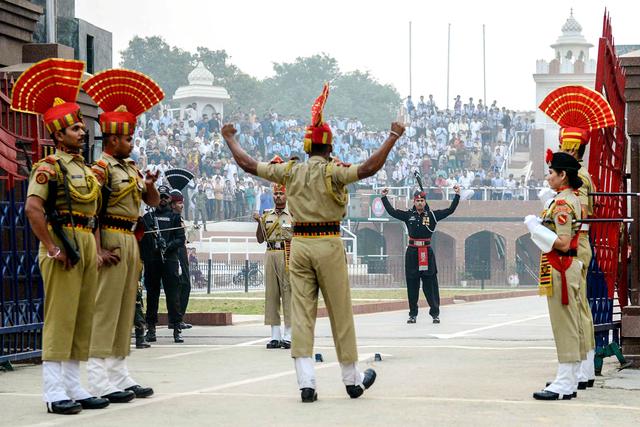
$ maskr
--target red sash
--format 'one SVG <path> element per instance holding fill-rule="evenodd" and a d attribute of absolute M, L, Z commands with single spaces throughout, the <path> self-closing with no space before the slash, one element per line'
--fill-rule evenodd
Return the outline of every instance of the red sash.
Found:
<path fill-rule="evenodd" d="M 563 305 L 569 305 L 568 294 L 568 290 L 566 276 L 566 272 L 571 265 L 574 257 L 567 255 L 560 255 L 556 250 L 552 250 L 544 255 L 546 255 L 550 265 L 561 274 L 561 301 Z M 576 250 L 578 243 L 579 233 L 576 233 L 572 239 L 570 245 L 570 250 Z"/>
<path fill-rule="evenodd" d="M 431 239 L 418 239 L 410 238 L 410 242 L 409 247 L 417 247 L 418 257 L 418 271 L 427 271 L 429 266 L 429 259 L 428 250 L 430 246 L 429 244 Z M 414 242 L 420 242 L 419 245 Z M 412 241 L 414 244 L 411 244 Z"/>

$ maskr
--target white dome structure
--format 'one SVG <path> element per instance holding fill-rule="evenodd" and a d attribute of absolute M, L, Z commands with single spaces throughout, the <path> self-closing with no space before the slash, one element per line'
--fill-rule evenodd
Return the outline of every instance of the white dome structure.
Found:
<path fill-rule="evenodd" d="M 223 103 L 231 98 L 225 88 L 213 85 L 214 81 L 214 75 L 204 66 L 203 62 L 199 61 L 196 67 L 189 73 L 188 78 L 189 85 L 178 88 L 172 99 L 180 104 L 180 117 L 184 118 L 184 111 L 186 107 L 196 103 L 197 118 L 206 113 L 210 119 L 216 113 L 223 114 Z"/>

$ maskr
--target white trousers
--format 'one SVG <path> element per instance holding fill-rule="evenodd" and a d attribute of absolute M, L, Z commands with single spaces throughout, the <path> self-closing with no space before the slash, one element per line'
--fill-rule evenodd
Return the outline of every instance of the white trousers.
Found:
<path fill-rule="evenodd" d="M 87 365 L 88 380 L 90 391 L 96 396 L 101 397 L 115 392 L 122 391 L 117 386 L 110 381 L 108 373 L 107 363 L 107 359 L 103 358 L 89 358 Z"/>
<path fill-rule="evenodd" d="M 585 360 L 581 361 L 580 366 L 578 377 L 578 382 L 585 382 L 589 380 L 595 380 L 595 368 L 594 364 L 595 350 L 593 349 L 589 351 L 588 350 L 587 355 Z"/>
<path fill-rule="evenodd" d="M 280 341 L 282 339 L 280 325 L 272 325 L 271 328 L 271 339 L 274 340 Z"/>
<path fill-rule="evenodd" d="M 301 357 L 297 358 L 294 358 L 294 362 L 296 371 L 299 388 L 316 388 L 316 382 L 314 366 L 314 360 L 310 357 Z M 356 363 L 340 363 L 343 383 L 346 385 L 362 385 L 362 383 L 364 376 L 358 369 Z"/>
<path fill-rule="evenodd" d="M 556 378 L 545 390 L 557 393 L 563 395 L 570 395 L 577 390 L 577 375 L 580 363 L 576 362 L 574 363 L 559 363 Z"/>
<path fill-rule="evenodd" d="M 43 361 L 42 365 L 43 381 L 43 401 L 49 403 L 65 400 L 71 399 L 65 390 L 63 377 L 62 362 L 56 361 Z"/>
<path fill-rule="evenodd" d="M 284 329 L 283 339 L 286 341 L 291 341 L 291 326 L 288 326 L 288 328 L 285 324 Z"/>
<path fill-rule="evenodd" d="M 125 357 L 111 357 L 106 359 L 109 379 L 109 382 L 122 390 L 139 384 L 130 377 Z"/>

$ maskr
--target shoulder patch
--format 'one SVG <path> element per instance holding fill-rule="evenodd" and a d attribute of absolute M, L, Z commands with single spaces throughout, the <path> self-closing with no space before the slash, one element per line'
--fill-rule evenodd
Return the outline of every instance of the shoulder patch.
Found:
<path fill-rule="evenodd" d="M 564 199 L 558 199 L 555 201 L 556 205 L 560 206 L 562 205 L 566 205 L 567 201 Z"/>
<path fill-rule="evenodd" d="M 54 177 L 55 173 L 56 172 L 49 167 L 44 165 L 41 165 L 37 167 L 36 172 L 44 172 L 49 174 Z"/>
<path fill-rule="evenodd" d="M 56 163 L 56 159 L 54 155 L 50 155 L 46 157 L 43 160 L 48 163 L 54 165 Z"/>
<path fill-rule="evenodd" d="M 106 161 L 102 159 L 99 159 L 95 164 L 94 166 L 99 166 L 100 168 L 107 169 L 108 167 L 108 165 Z"/>
<path fill-rule="evenodd" d="M 42 185 L 47 183 L 49 178 L 48 177 L 46 173 L 42 172 L 38 172 L 35 177 L 36 184 L 37 183 Z"/>
<path fill-rule="evenodd" d="M 560 214 L 557 218 L 558 223 L 561 225 L 563 225 L 567 223 L 568 219 L 567 215 L 565 214 Z"/>

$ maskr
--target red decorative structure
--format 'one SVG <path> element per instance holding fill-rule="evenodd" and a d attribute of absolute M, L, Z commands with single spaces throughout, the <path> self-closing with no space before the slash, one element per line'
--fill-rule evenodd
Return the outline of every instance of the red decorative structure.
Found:
<path fill-rule="evenodd" d="M 625 173 L 627 149 L 627 141 L 625 133 L 625 98 L 624 94 L 625 76 L 616 53 L 612 32 L 610 15 L 605 11 L 602 36 L 599 40 L 595 90 L 603 94 L 613 109 L 616 119 L 616 126 L 593 132 L 589 160 L 589 171 L 593 178 L 598 192 L 625 192 L 627 187 Z M 594 256 L 604 276 L 607 286 L 609 299 L 614 299 L 616 292 L 621 308 L 627 304 L 627 244 L 628 240 L 626 228 L 619 223 L 596 223 L 591 225 L 591 239 L 594 246 Z M 627 199 L 623 196 L 599 196 L 595 198 L 594 218 L 627 218 Z"/>

